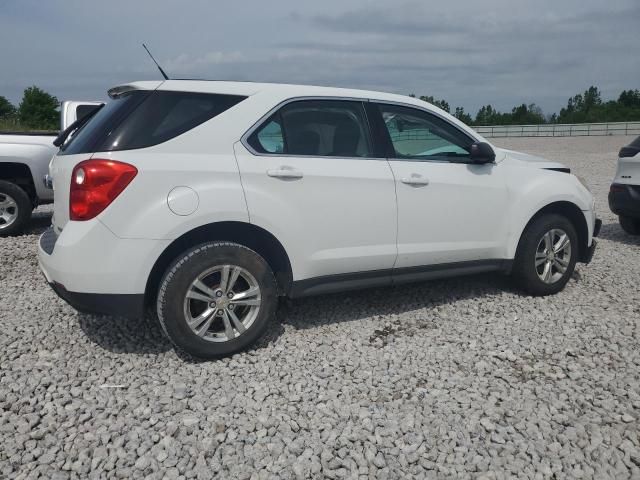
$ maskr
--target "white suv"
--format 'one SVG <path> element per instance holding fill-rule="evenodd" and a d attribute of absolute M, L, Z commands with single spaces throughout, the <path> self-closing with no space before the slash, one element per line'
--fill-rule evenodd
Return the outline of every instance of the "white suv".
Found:
<path fill-rule="evenodd" d="M 621 226 L 628 234 L 635 235 L 640 235 L 640 137 L 637 137 L 634 141 L 620 150 L 615 177 L 610 187 L 610 191 L 608 197 L 609 205 L 612 212 L 619 216 L 619 221 Z"/>
<path fill-rule="evenodd" d="M 278 296 L 297 297 L 489 271 L 509 273 L 529 294 L 544 295 L 559 292 L 571 277 L 576 261 L 590 261 L 599 227 L 591 192 L 563 165 L 491 146 L 477 133 L 438 108 L 414 98 L 375 92 L 305 86 L 235 82 L 169 80 L 127 84 L 108 91 L 112 99 L 65 143 L 51 165 L 55 195 L 53 226 L 40 239 L 39 263 L 53 290 L 79 311 L 141 317 L 148 306 L 155 311 L 167 335 L 177 347 L 197 357 L 211 358 L 231 354 L 253 343 L 264 331 L 277 306 Z"/>

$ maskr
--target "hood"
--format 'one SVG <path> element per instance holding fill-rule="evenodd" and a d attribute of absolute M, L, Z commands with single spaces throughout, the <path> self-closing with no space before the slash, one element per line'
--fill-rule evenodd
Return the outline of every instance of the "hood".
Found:
<path fill-rule="evenodd" d="M 551 161 L 544 158 L 529 154 L 501 148 L 496 148 L 496 158 L 500 161 L 504 161 L 517 166 L 538 168 L 545 169 L 561 169 L 569 172 L 569 167 L 561 163 L 555 161 Z"/>

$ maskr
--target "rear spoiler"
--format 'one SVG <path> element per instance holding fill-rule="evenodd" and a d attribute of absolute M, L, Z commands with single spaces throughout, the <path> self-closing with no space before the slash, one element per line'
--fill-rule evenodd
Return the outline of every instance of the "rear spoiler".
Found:
<path fill-rule="evenodd" d="M 137 90 L 154 90 L 158 88 L 164 81 L 147 81 L 145 82 L 138 82 L 116 86 L 108 90 L 107 92 L 110 98 L 114 99 L 124 94 L 125 93 Z"/>

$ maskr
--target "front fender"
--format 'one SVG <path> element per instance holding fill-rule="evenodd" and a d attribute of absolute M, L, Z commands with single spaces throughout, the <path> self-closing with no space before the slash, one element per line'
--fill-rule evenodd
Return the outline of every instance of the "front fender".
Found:
<path fill-rule="evenodd" d="M 574 175 L 558 172 L 542 170 L 527 181 L 526 183 L 510 187 L 510 198 L 514 199 L 511 209 L 510 228 L 507 243 L 507 258 L 514 258 L 518 244 L 526 226 L 535 215 L 546 207 L 563 202 L 573 205 L 582 212 L 587 228 L 588 236 L 586 244 L 590 246 L 593 233 L 594 218 L 593 205 L 593 196 L 578 180 Z"/>

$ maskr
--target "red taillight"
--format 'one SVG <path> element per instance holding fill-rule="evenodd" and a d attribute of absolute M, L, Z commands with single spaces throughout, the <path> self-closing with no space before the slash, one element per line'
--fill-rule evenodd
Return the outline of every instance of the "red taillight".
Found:
<path fill-rule="evenodd" d="M 100 213 L 124 190 L 137 174 L 137 169 L 132 165 L 116 161 L 103 159 L 91 159 L 79 163 L 74 167 L 71 178 L 70 195 L 70 220 L 82 221 L 92 219 Z"/>
<path fill-rule="evenodd" d="M 627 188 L 622 185 L 618 184 L 613 183 L 615 184 L 611 184 L 610 188 L 610 192 L 613 193 L 621 193 L 625 192 L 626 189 Z"/>

